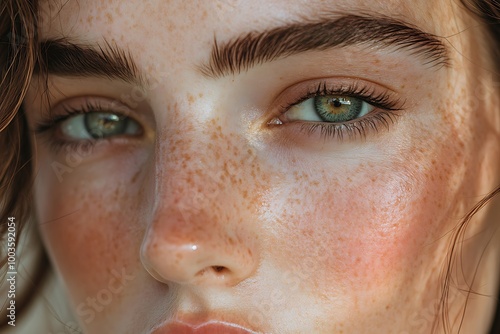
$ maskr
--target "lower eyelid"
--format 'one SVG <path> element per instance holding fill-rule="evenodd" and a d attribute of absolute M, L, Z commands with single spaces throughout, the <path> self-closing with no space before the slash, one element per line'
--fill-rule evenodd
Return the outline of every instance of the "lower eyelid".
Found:
<path fill-rule="evenodd" d="M 297 121 L 281 124 L 267 124 L 271 128 L 281 128 L 281 131 L 285 131 L 290 134 L 297 133 L 303 134 L 301 137 L 315 141 L 321 140 L 325 141 L 330 140 L 344 141 L 349 140 L 365 139 L 369 136 L 385 131 L 390 130 L 391 125 L 395 123 L 400 115 L 397 111 L 391 111 L 377 109 L 358 119 L 343 123 L 329 123 L 323 122 Z M 302 140 L 295 134 L 292 140 L 301 142 Z"/>

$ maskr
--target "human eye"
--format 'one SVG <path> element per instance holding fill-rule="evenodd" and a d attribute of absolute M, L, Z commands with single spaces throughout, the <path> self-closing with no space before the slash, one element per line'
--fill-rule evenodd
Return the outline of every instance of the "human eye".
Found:
<path fill-rule="evenodd" d="M 57 114 L 51 116 L 46 119 L 40 121 L 36 128 L 35 133 L 42 135 L 48 135 L 52 147 L 56 150 L 63 148 L 81 144 L 92 145 L 100 141 L 111 140 L 115 138 L 134 137 L 138 137 L 143 133 L 143 129 L 139 122 L 124 113 L 124 106 L 118 107 L 110 103 L 103 103 L 89 100 L 82 103 L 73 103 L 63 105 L 56 109 Z"/>
<path fill-rule="evenodd" d="M 397 112 L 402 109 L 404 104 L 401 98 L 397 97 L 395 93 L 387 89 L 371 83 L 364 83 L 360 81 L 346 82 L 342 83 L 327 81 L 307 83 L 290 88 L 290 92 L 284 92 L 283 96 L 279 98 L 285 102 L 279 106 L 279 113 L 267 123 L 271 126 L 293 126 L 300 125 L 300 129 L 309 135 L 313 135 L 318 129 L 323 138 L 355 139 L 359 136 L 366 137 L 370 131 L 378 131 L 380 126 L 387 128 L 394 122 L 399 114 Z M 288 98 L 292 102 L 287 102 Z"/>

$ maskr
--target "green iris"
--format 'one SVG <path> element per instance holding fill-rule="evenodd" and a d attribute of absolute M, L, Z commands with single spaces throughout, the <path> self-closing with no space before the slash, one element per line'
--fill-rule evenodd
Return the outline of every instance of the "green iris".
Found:
<path fill-rule="evenodd" d="M 84 118 L 85 127 L 88 133 L 95 139 L 106 138 L 106 137 L 124 134 L 127 128 L 129 118 L 110 113 L 103 113 L 93 112 L 85 115 Z"/>
<path fill-rule="evenodd" d="M 357 98 L 328 95 L 323 96 L 318 96 L 314 98 L 314 105 L 317 113 L 324 121 L 340 123 L 349 121 L 359 117 L 363 109 L 363 101 Z"/>

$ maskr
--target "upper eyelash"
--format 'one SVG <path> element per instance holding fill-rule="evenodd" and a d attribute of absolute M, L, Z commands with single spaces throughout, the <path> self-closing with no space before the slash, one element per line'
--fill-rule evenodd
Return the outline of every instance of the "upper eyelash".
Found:
<path fill-rule="evenodd" d="M 112 111 L 106 109 L 99 103 L 87 101 L 86 104 L 78 108 L 71 107 L 67 105 L 63 106 L 64 114 L 50 117 L 44 120 L 39 121 L 35 128 L 35 133 L 40 134 L 45 132 L 53 128 L 57 124 L 75 115 L 84 114 L 92 112 L 104 112 L 104 111 L 112 113 Z"/>
<path fill-rule="evenodd" d="M 399 99 L 394 99 L 388 92 L 375 93 L 375 89 L 371 89 L 366 86 L 360 86 L 356 84 L 346 85 L 342 85 L 336 88 L 329 88 L 326 82 L 320 82 L 314 90 L 310 90 L 302 97 L 298 100 L 286 105 L 281 106 L 282 113 L 284 113 L 294 106 L 303 102 L 308 99 L 319 96 L 332 95 L 339 95 L 362 99 L 368 103 L 378 108 L 388 110 L 396 111 L 404 108 L 404 103 Z"/>

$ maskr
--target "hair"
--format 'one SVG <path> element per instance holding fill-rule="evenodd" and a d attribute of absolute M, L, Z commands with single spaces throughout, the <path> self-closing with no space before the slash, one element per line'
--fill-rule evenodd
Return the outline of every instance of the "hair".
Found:
<path fill-rule="evenodd" d="M 17 225 L 17 239 L 24 224 L 32 215 L 30 203 L 33 178 L 32 153 L 28 127 L 22 107 L 22 102 L 28 89 L 37 60 L 39 43 L 37 34 L 38 20 L 38 0 L 1 0 L 0 5 L 0 167 L 0 187 L 1 191 L 0 206 L 0 241 L 6 234 L 8 217 L 15 217 Z M 451 239 L 451 243 L 443 276 L 442 293 L 438 314 L 441 314 L 441 320 L 437 315 L 434 325 L 434 331 L 440 326 L 449 333 L 448 300 L 452 269 L 456 256 L 457 248 L 463 238 L 465 229 L 474 215 L 497 195 L 500 194 L 500 186 L 476 204 L 459 223 Z M 496 80 L 500 82 L 500 45 L 500 0 L 460 0 L 464 7 L 471 12 L 484 27 L 486 32 L 492 57 L 498 67 L 490 70 L 495 74 Z M 7 261 L 6 257 L 0 259 L 0 268 L 4 267 Z"/>
<path fill-rule="evenodd" d="M 3 0 L 0 4 L 0 148 L 0 187 L 2 196 L 0 200 L 0 236 L 4 236 L 7 229 L 8 217 L 16 217 L 17 232 L 20 232 L 24 224 L 31 215 L 29 203 L 31 195 L 32 180 L 31 149 L 28 129 L 24 113 L 19 111 L 30 82 L 36 60 L 37 50 L 37 10 L 35 1 L 19 1 Z M 1 268 L 6 264 L 6 258 L 2 258 L 0 262 Z"/>

